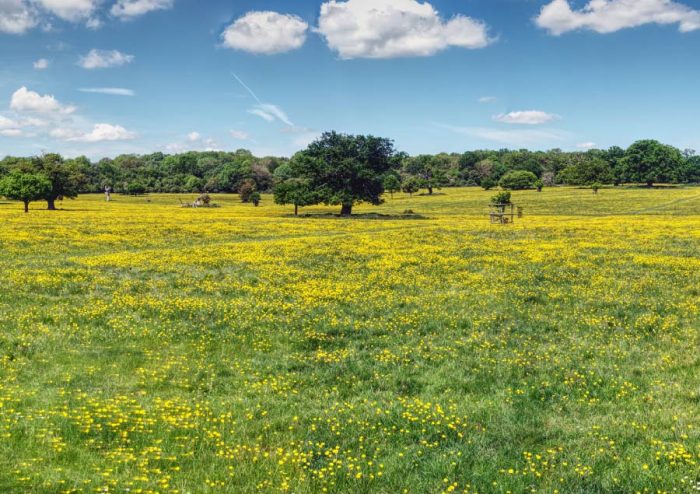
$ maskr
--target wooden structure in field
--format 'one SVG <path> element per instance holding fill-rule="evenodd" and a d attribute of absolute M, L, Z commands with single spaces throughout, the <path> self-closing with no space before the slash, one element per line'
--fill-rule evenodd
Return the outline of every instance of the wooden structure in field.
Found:
<path fill-rule="evenodd" d="M 513 224 L 516 217 L 521 218 L 523 217 L 523 207 L 517 207 L 512 203 L 493 204 L 493 202 L 490 206 L 490 222 L 493 224 Z"/>

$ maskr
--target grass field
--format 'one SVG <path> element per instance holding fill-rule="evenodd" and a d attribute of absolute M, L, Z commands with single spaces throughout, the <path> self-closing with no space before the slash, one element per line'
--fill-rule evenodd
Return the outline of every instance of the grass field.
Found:
<path fill-rule="evenodd" d="M 117 197 L 109 204 L 96 195 L 63 202 L 64 211 L 48 212 L 38 202 L 26 216 L 18 203 L 0 203 L 0 493 L 116 492 L 123 493 L 293 492 L 386 493 L 493 492 L 499 493 L 696 492 L 700 485 L 700 188 L 603 190 L 596 196 L 590 190 L 562 188 L 514 193 L 514 201 L 525 208 L 525 217 L 509 227 L 488 224 L 488 191 L 450 188 L 433 197 L 397 195 L 382 206 L 359 206 L 356 212 L 386 215 L 343 219 L 321 215 L 295 218 L 265 195 L 261 207 L 238 203 L 236 196 L 214 196 L 218 209 L 180 209 L 176 196 Z M 336 212 L 337 208 L 305 208 L 304 213 Z M 409 208 L 424 218 L 400 217 Z"/>

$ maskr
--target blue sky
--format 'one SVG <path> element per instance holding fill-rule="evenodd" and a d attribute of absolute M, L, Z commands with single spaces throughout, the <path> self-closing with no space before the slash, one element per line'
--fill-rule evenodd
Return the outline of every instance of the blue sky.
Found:
<path fill-rule="evenodd" d="M 247 148 L 260 155 L 290 155 L 325 130 L 373 134 L 394 138 L 397 148 L 411 153 L 460 152 L 477 148 L 585 149 L 591 147 L 626 146 L 640 138 L 656 138 L 682 148 L 700 149 L 699 108 L 700 0 L 431 0 L 263 1 L 127 0 L 0 0 L 0 155 L 34 155 L 47 150 L 95 158 L 123 153 Z"/>

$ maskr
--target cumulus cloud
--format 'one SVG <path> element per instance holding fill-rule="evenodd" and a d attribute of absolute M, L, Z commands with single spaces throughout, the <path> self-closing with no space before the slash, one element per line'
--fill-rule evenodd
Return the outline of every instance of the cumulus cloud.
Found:
<path fill-rule="evenodd" d="M 550 122 L 562 118 L 557 115 L 535 110 L 531 110 L 529 111 L 516 111 L 504 114 L 494 115 L 493 120 L 504 123 L 512 124 L 531 125 L 538 125 Z"/>
<path fill-rule="evenodd" d="M 118 0 L 116 4 L 113 5 L 110 11 L 113 16 L 118 17 L 124 20 L 134 18 L 156 10 L 166 10 L 172 8 L 175 0 Z"/>
<path fill-rule="evenodd" d="M 134 96 L 135 94 L 134 90 L 123 88 L 119 88 L 106 87 L 102 88 L 80 88 L 79 91 L 87 93 L 94 93 L 110 95 L 125 96 Z"/>
<path fill-rule="evenodd" d="M 0 0 L 0 32 L 10 34 L 21 34 L 35 27 L 39 22 L 34 8 L 27 2 L 23 0 Z"/>
<path fill-rule="evenodd" d="M 577 146 L 580 149 L 592 149 L 596 147 L 596 143 L 594 142 L 584 142 L 577 144 Z"/>
<path fill-rule="evenodd" d="M 305 43 L 308 24 L 297 16 L 267 11 L 254 11 L 246 14 L 235 21 L 225 29 L 222 35 L 222 40 L 225 47 L 261 54 L 274 54 L 286 52 L 300 48 Z"/>
<path fill-rule="evenodd" d="M 69 141 L 74 141 L 88 143 L 93 143 L 107 141 L 118 141 L 135 139 L 138 135 L 134 132 L 130 131 L 121 126 L 104 123 L 99 123 L 94 125 L 93 129 L 89 132 L 82 132 L 74 129 L 59 127 L 54 129 L 50 132 L 50 136 L 54 138 Z"/>
<path fill-rule="evenodd" d="M 240 140 L 249 140 L 250 138 L 250 134 L 244 131 L 238 130 L 233 129 L 235 130 L 230 130 L 229 133 L 233 139 Z"/>
<path fill-rule="evenodd" d="M 44 58 L 43 58 L 36 60 L 33 64 L 34 69 L 40 70 L 44 70 L 48 68 L 49 64 L 48 60 Z"/>
<path fill-rule="evenodd" d="M 130 63 L 134 60 L 134 56 L 132 55 L 122 53 L 117 50 L 103 50 L 93 49 L 88 52 L 88 54 L 80 58 L 78 64 L 83 68 L 90 70 L 94 69 L 115 67 L 124 65 Z"/>
<path fill-rule="evenodd" d="M 96 10 L 98 5 L 98 0 L 39 0 L 38 3 L 46 10 L 64 20 L 74 22 L 86 20 L 90 19 Z"/>
<path fill-rule="evenodd" d="M 474 49 L 486 47 L 491 42 L 486 24 L 461 14 L 444 21 L 429 2 L 421 3 L 415 0 L 356 0 L 340 1 L 332 0 L 322 4 L 317 31 L 324 36 L 329 47 L 345 59 L 360 58 L 387 58 L 432 55 L 451 46 Z"/>
<path fill-rule="evenodd" d="M 535 21 L 538 26 L 549 31 L 552 35 L 560 35 L 567 32 L 577 30 L 590 30 L 600 33 L 609 33 L 627 28 L 631 28 L 653 23 L 663 25 L 678 24 L 679 31 L 688 32 L 700 29 L 700 12 L 684 4 L 669 0 L 591 0 L 580 10 L 573 9 L 568 0 L 553 0 L 542 8 Z"/>
<path fill-rule="evenodd" d="M 69 114 L 75 111 L 75 106 L 66 106 L 59 103 L 53 95 L 40 95 L 39 93 L 29 90 L 24 86 L 13 93 L 11 98 L 10 109 L 20 112 L 55 113 L 62 114 Z"/>
<path fill-rule="evenodd" d="M 191 142 L 195 142 L 201 140 L 201 134 L 198 132 L 194 131 L 194 132 L 189 133 L 187 137 L 187 140 Z"/>

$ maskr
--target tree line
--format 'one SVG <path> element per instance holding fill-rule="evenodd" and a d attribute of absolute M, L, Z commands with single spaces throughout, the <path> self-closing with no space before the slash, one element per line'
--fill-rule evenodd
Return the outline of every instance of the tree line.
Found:
<path fill-rule="evenodd" d="M 353 204 L 360 202 L 379 203 L 383 194 L 403 191 L 410 194 L 425 190 L 428 195 L 443 187 L 460 186 L 479 186 L 488 189 L 498 186 L 506 189 L 541 188 L 545 186 L 639 183 L 650 186 L 659 183 L 700 183 L 700 156 L 690 149 L 682 151 L 654 140 L 638 141 L 626 149 L 615 147 L 577 152 L 513 150 L 485 150 L 412 156 L 396 150 L 391 139 L 328 132 L 291 158 L 256 157 L 248 150 L 229 152 L 210 151 L 175 154 L 122 155 L 93 162 L 85 157 L 66 159 L 54 153 L 27 158 L 7 157 L 0 161 L 0 195 L 23 202 L 46 201 L 48 209 L 55 209 L 56 200 L 109 189 L 117 193 L 140 194 L 151 192 L 176 193 L 240 193 L 244 201 L 261 192 L 274 192 L 276 202 L 297 207 L 321 203 L 341 206 L 341 214 L 351 214 Z"/>

